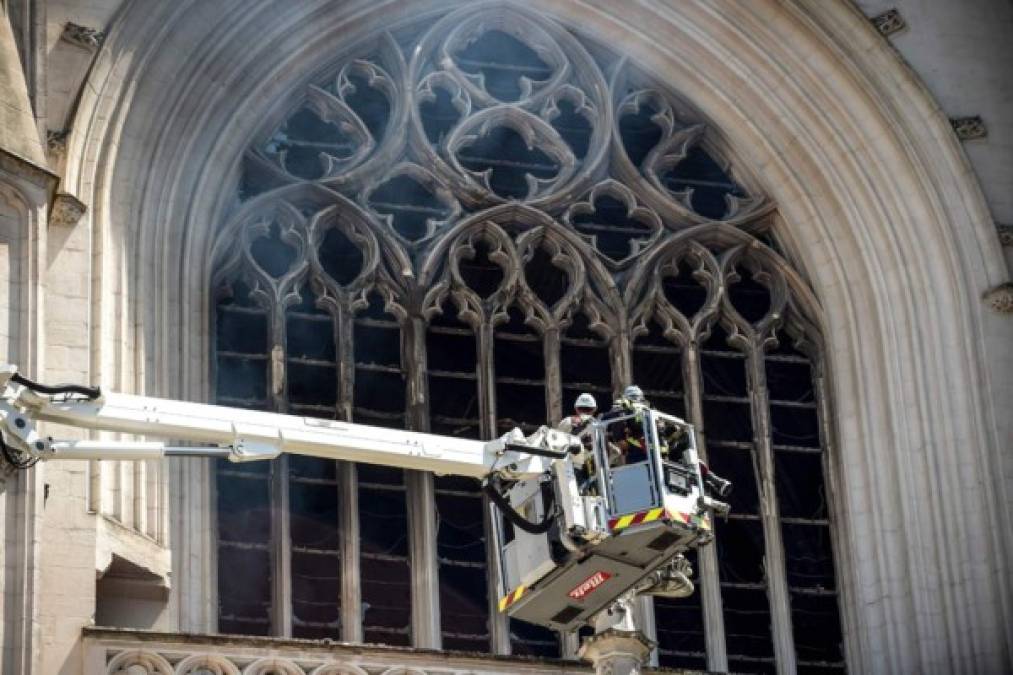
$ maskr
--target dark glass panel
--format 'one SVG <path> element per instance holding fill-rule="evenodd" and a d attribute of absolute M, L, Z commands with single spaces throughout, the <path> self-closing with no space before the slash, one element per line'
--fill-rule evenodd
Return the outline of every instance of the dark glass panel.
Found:
<path fill-rule="evenodd" d="M 490 248 L 488 243 L 484 241 L 478 241 L 474 246 L 475 253 L 473 258 L 461 258 L 458 264 L 461 276 L 466 284 L 480 297 L 484 299 L 489 297 L 499 289 L 504 277 L 503 269 L 489 258 Z"/>
<path fill-rule="evenodd" d="M 766 590 L 722 587 L 723 612 L 725 624 L 727 649 L 730 661 L 736 657 L 769 658 L 773 657 L 773 650 L 770 611 Z M 752 665 L 746 672 L 766 672 L 760 663 L 761 670 Z"/>
<path fill-rule="evenodd" d="M 629 209 L 623 201 L 604 194 L 595 200 L 593 213 L 578 213 L 572 221 L 576 229 L 583 234 L 595 237 L 595 246 L 600 253 L 617 262 L 625 259 L 633 253 L 637 242 L 649 239 L 652 233 L 651 228 L 641 221 L 629 217 Z"/>
<path fill-rule="evenodd" d="M 842 632 L 836 596 L 806 594 L 793 592 L 790 596 L 793 630 L 797 657 L 800 662 L 822 662 L 837 663 L 843 666 Z"/>
<path fill-rule="evenodd" d="M 671 192 L 682 192 L 691 189 L 692 195 L 690 200 L 693 210 L 704 217 L 716 220 L 724 218 L 728 212 L 727 196 L 745 197 L 746 193 L 734 181 L 726 171 L 700 145 L 690 149 L 685 158 L 660 178 Z"/>
<path fill-rule="evenodd" d="M 677 276 L 666 276 L 662 281 L 662 289 L 668 301 L 685 317 L 691 321 L 707 301 L 707 290 L 693 277 L 692 270 L 687 262 L 683 261 L 679 266 Z"/>
<path fill-rule="evenodd" d="M 743 318 L 752 323 L 758 322 L 766 316 L 770 309 L 770 293 L 767 287 L 755 280 L 752 273 L 748 268 L 741 266 L 736 269 L 739 279 L 728 287 L 729 299 L 736 310 Z"/>
<path fill-rule="evenodd" d="M 271 223 L 268 233 L 255 239 L 250 246 L 250 252 L 253 258 L 262 269 L 274 278 L 279 278 L 289 271 L 296 259 L 297 251 L 293 246 L 282 239 L 278 223 Z"/>
<path fill-rule="evenodd" d="M 551 254 L 543 247 L 539 247 L 525 267 L 525 278 L 528 285 L 536 295 L 548 308 L 552 308 L 559 300 L 563 298 L 569 287 L 569 278 L 565 271 L 554 264 Z"/>
<path fill-rule="evenodd" d="M 829 526 L 816 524 L 795 524 L 783 523 L 782 533 L 785 552 L 785 563 L 789 587 L 830 590 L 836 589 L 835 572 L 830 531 Z"/>
<path fill-rule="evenodd" d="M 758 520 L 746 520 L 735 518 L 725 520 L 718 518 L 716 522 L 715 533 L 721 582 L 760 584 L 765 583 L 764 536 L 762 525 Z"/>
<path fill-rule="evenodd" d="M 346 286 L 356 279 L 362 270 L 364 263 L 363 253 L 339 227 L 331 227 L 324 236 L 318 251 L 319 260 L 325 272 L 340 286 Z"/>
<path fill-rule="evenodd" d="M 490 170 L 489 185 L 494 193 L 505 199 L 522 199 L 527 197 L 530 189 L 527 179 L 528 175 L 541 179 L 551 179 L 560 172 L 561 166 L 546 153 L 536 147 L 529 148 L 523 138 L 511 128 L 500 126 L 489 130 L 458 150 L 457 156 L 462 166 L 473 172 L 482 173 Z"/>
<path fill-rule="evenodd" d="M 593 129 L 591 123 L 582 115 L 577 113 L 574 104 L 568 100 L 560 100 L 557 105 L 560 114 L 551 120 L 551 124 L 567 143 L 577 158 L 583 159 L 587 153 Z"/>
<path fill-rule="evenodd" d="M 548 80 L 552 74 L 551 67 L 541 59 L 536 52 L 519 40 L 500 30 L 493 29 L 486 32 L 454 55 L 454 60 L 463 71 L 482 76 L 486 91 L 501 101 L 515 101 L 520 99 L 523 93 L 521 78 L 526 78 L 535 82 Z"/>
<path fill-rule="evenodd" d="M 654 105 L 647 103 L 641 103 L 639 112 L 623 115 L 619 121 L 620 136 L 629 158 L 634 165 L 640 167 L 647 154 L 658 144 L 662 136 L 662 129 L 651 119 L 661 111 Z"/>
<path fill-rule="evenodd" d="M 269 635 L 271 631 L 270 616 L 271 578 L 270 556 L 267 549 L 223 545 L 219 544 L 218 552 L 219 632 L 248 635 Z"/>
<path fill-rule="evenodd" d="M 348 77 L 351 87 L 345 92 L 345 103 L 353 110 L 366 126 L 373 138 L 378 142 L 382 139 L 390 114 L 390 103 L 385 94 L 378 89 L 371 86 L 367 78 L 358 74 L 353 74 Z"/>
<path fill-rule="evenodd" d="M 369 195 L 369 204 L 377 213 L 391 215 L 394 229 L 406 239 L 410 241 L 417 241 L 427 235 L 428 229 L 427 221 L 431 219 L 438 220 L 445 220 L 450 212 L 449 208 L 438 199 L 427 187 L 408 175 L 399 175 L 385 182 Z"/>

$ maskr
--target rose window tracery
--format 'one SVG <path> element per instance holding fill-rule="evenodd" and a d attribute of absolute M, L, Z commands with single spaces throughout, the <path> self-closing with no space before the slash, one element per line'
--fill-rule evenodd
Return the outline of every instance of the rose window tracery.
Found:
<path fill-rule="evenodd" d="M 333 67 L 271 107 L 242 161 L 234 199 L 214 252 L 213 288 L 216 398 L 221 403 L 477 438 L 558 421 L 580 391 L 591 391 L 603 406 L 629 381 L 636 381 L 659 408 L 686 417 L 701 429 L 701 454 L 736 483 L 733 515 L 719 526 L 719 544 L 692 557 L 703 592 L 689 599 L 654 601 L 660 663 L 701 669 L 726 660 L 732 670 L 768 672 L 781 660 L 834 673 L 844 669 L 830 538 L 830 500 L 823 480 L 827 449 L 818 306 L 785 258 L 771 247 L 770 203 L 722 135 L 677 94 L 627 60 L 550 19 L 515 5 L 475 5 L 456 10 L 417 30 L 400 24 L 332 57 Z M 487 513 L 475 481 L 289 457 L 264 468 L 222 465 L 218 473 L 219 565 L 254 551 L 241 579 L 219 575 L 219 628 L 225 632 L 290 635 L 548 656 L 565 655 L 556 634 L 499 617 L 493 610 Z"/>

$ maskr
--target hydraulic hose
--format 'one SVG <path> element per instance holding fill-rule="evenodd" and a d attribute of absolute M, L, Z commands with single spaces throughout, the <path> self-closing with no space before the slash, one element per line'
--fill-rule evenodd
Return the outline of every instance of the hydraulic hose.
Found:
<path fill-rule="evenodd" d="M 83 396 L 91 400 L 98 399 L 101 395 L 101 390 L 97 387 L 90 387 L 72 384 L 61 384 L 50 386 L 44 385 L 29 379 L 16 372 L 10 377 L 10 381 L 20 384 L 37 393 L 49 395 L 76 394 Z"/>
<path fill-rule="evenodd" d="M 544 519 L 539 523 L 533 523 L 517 513 L 503 495 L 498 492 L 489 481 L 483 485 L 483 491 L 489 498 L 503 513 L 509 522 L 523 531 L 532 534 L 544 534 L 551 528 L 554 518 L 553 510 L 554 504 L 554 497 L 547 506 L 547 513 Z"/>

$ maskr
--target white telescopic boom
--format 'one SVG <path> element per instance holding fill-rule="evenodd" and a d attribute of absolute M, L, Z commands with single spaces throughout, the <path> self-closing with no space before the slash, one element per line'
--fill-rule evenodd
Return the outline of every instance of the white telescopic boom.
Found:
<path fill-rule="evenodd" d="M 558 457 L 580 441 L 563 433 L 545 429 L 528 439 L 518 430 L 489 442 L 283 414 L 116 393 L 56 396 L 40 395 L 37 390 L 49 389 L 14 375 L 14 366 L 0 367 L 0 387 L 4 387 L 0 408 L 0 420 L 6 442 L 38 459 L 151 459 L 166 456 L 196 455 L 226 457 L 233 461 L 269 459 L 285 453 L 483 478 L 495 468 L 514 474 L 544 471 L 546 458 Z M 40 436 L 33 427 L 38 420 L 81 428 L 124 433 L 200 444 L 211 447 L 182 447 L 154 441 L 56 440 Z"/>

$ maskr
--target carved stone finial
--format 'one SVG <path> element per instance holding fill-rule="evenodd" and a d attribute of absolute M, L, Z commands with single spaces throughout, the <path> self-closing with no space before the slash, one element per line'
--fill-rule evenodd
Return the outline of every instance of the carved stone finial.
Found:
<path fill-rule="evenodd" d="M 585 640 L 579 651 L 579 655 L 583 660 L 588 661 L 594 666 L 596 675 L 641 675 L 643 666 L 656 644 L 639 631 L 609 629 Z"/>
<path fill-rule="evenodd" d="M 950 118 L 951 125 L 959 140 L 967 140 L 985 138 L 987 135 L 987 129 L 981 117 L 977 116 L 973 116 L 954 118 Z"/>
<path fill-rule="evenodd" d="M 60 226 L 70 226 L 76 224 L 87 210 L 86 205 L 69 193 L 61 192 L 56 194 L 50 216 L 50 224 Z"/>
<path fill-rule="evenodd" d="M 64 27 L 60 38 L 70 43 L 92 51 L 97 50 L 101 45 L 105 38 L 105 33 L 100 30 L 68 22 Z"/>
<path fill-rule="evenodd" d="M 993 310 L 999 313 L 1006 314 L 1013 313 L 1013 282 L 1006 282 L 988 291 L 983 295 L 983 299 L 988 306 Z"/>
<path fill-rule="evenodd" d="M 889 36 L 899 32 L 907 27 L 907 24 L 897 9 L 893 8 L 871 18 L 872 23 L 883 36 Z"/>
<path fill-rule="evenodd" d="M 1013 225 L 1005 224 L 998 224 L 997 227 L 1001 246 L 1006 247 L 1013 247 Z"/>

